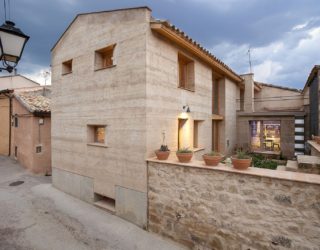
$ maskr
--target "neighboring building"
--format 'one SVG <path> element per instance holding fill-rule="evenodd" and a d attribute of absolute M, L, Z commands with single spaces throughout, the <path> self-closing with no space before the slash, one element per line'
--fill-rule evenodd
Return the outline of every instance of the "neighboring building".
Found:
<path fill-rule="evenodd" d="M 142 227 L 147 226 L 147 181 L 146 158 L 154 156 L 154 151 L 162 144 L 162 134 L 165 130 L 166 141 L 173 154 L 179 148 L 188 147 L 194 150 L 196 158 L 213 149 L 231 155 L 237 143 L 236 111 L 241 106 L 236 102 L 240 97 L 240 88 L 244 88 L 243 79 L 223 63 L 182 32 L 167 22 L 153 19 L 149 8 L 142 7 L 77 15 L 52 50 L 52 85 L 53 89 L 52 110 L 52 151 L 53 185 L 58 188 L 83 200 L 101 206 Z"/>
<path fill-rule="evenodd" d="M 0 77 L 0 115 L 1 119 L 0 126 L 0 155 L 9 155 L 10 151 L 10 126 L 11 122 L 10 113 L 10 99 L 8 94 L 12 91 L 7 90 L 12 90 L 20 88 L 33 87 L 39 87 L 39 84 L 21 75 L 14 75 L 10 76 L 4 76 Z"/>
<path fill-rule="evenodd" d="M 11 156 L 18 160 L 23 166 L 35 173 L 51 174 L 51 123 L 50 100 L 50 88 L 39 87 L 30 89 L 18 90 L 14 91 L 13 107 L 12 111 L 13 119 L 12 125 L 13 127 L 12 131 Z"/>
<path fill-rule="evenodd" d="M 309 115 L 309 119 L 308 119 L 310 131 L 308 135 L 308 143 L 311 148 L 311 155 L 320 156 L 320 145 L 315 142 L 310 140 L 314 136 L 320 136 L 320 65 L 315 65 L 312 69 L 309 75 L 303 90 L 304 99 L 306 100 L 306 110 Z"/>
<path fill-rule="evenodd" d="M 23 88 L 30 87 L 39 87 L 40 85 L 40 84 L 22 75 L 11 75 L 7 76 L 0 76 L 0 90 L 13 89 Z"/>
<path fill-rule="evenodd" d="M 5 155 L 9 155 L 17 160 L 22 166 L 35 173 L 51 174 L 51 132 L 50 109 L 50 89 L 38 86 L 36 87 L 21 88 L 13 90 L 1 90 L 0 93 L 1 98 L 10 104 L 3 109 L 3 117 L 8 125 L 3 132 L 8 134 L 8 142 L 1 145 Z"/>
<path fill-rule="evenodd" d="M 241 104 L 241 109 L 238 113 L 237 140 L 240 146 L 247 148 L 253 151 L 262 152 L 271 155 L 278 155 L 280 158 L 280 153 L 285 157 L 290 159 L 299 154 L 303 154 L 305 150 L 305 122 L 306 114 L 304 106 L 304 99 L 301 90 L 264 83 L 255 82 L 253 78 L 253 74 L 247 74 L 243 76 L 245 84 L 245 90 L 243 96 L 243 101 Z"/>

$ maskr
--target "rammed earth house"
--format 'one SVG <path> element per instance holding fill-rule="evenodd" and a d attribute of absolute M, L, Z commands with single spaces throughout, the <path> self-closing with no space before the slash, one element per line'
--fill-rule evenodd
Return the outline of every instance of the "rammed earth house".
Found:
<path fill-rule="evenodd" d="M 231 155 L 238 143 L 237 111 L 254 112 L 254 91 L 259 91 L 262 86 L 253 82 L 253 76 L 240 76 L 183 32 L 166 21 L 158 20 L 151 17 L 151 10 L 147 7 L 136 8 L 80 14 L 75 18 L 52 49 L 52 82 L 53 86 L 52 123 L 52 151 L 53 185 L 60 189 L 81 199 L 102 207 L 142 227 L 147 226 L 147 181 L 146 158 L 154 156 L 154 151 L 162 144 L 162 133 L 165 132 L 166 143 L 174 156 L 174 152 L 179 148 L 188 147 L 194 151 L 196 159 L 204 153 L 213 150 Z M 241 137 L 240 143 L 250 143 L 249 126 L 251 119 L 246 119 L 244 129 L 246 137 Z M 294 119 L 291 119 L 292 135 L 290 143 L 283 145 L 292 146 L 287 156 L 294 155 Z M 287 125 L 277 118 L 280 128 Z M 280 141 L 275 149 L 280 150 L 282 146 Z M 262 151 L 264 143 L 260 142 Z"/>

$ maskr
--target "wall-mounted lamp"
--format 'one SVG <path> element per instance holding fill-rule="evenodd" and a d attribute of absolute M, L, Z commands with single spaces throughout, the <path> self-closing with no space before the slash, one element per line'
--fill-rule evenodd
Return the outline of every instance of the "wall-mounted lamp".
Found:
<path fill-rule="evenodd" d="M 185 105 L 184 107 L 183 105 L 183 111 L 189 113 L 191 112 L 189 105 Z"/>

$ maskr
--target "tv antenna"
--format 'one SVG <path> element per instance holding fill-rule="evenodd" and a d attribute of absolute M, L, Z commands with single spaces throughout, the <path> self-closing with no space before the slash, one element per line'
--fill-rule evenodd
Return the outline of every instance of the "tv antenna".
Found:
<path fill-rule="evenodd" d="M 248 51 L 247 54 L 248 52 L 249 65 L 250 69 L 250 73 L 252 73 L 252 69 L 251 56 L 251 48 L 249 47 Z"/>

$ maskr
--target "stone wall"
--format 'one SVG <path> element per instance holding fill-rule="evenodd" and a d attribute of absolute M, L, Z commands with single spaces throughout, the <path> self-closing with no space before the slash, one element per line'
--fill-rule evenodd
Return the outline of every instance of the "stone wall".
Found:
<path fill-rule="evenodd" d="M 185 165 L 174 162 L 161 163 L 153 160 L 148 162 L 148 191 L 149 231 L 168 237 L 193 249 L 319 249 L 320 243 L 320 176 L 308 174 L 295 174 L 286 172 L 261 169 L 251 169 L 240 172 L 225 166 L 220 166 L 213 168 L 206 168 L 201 162 L 195 162 Z"/>

